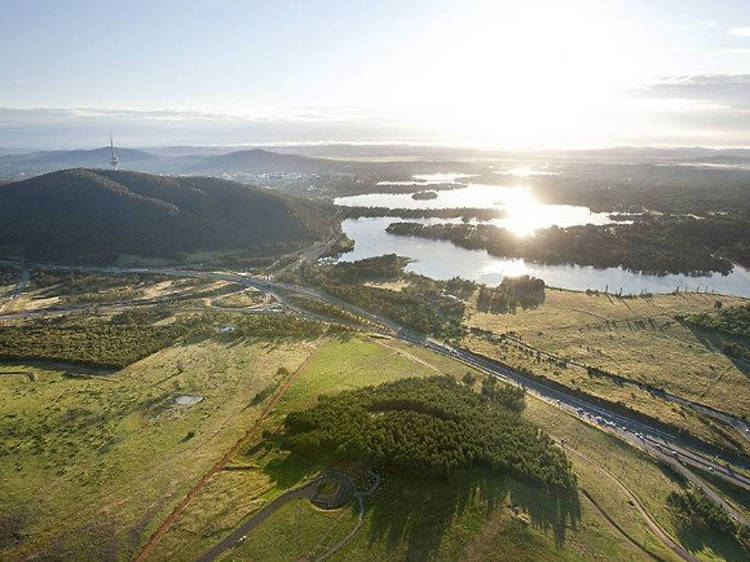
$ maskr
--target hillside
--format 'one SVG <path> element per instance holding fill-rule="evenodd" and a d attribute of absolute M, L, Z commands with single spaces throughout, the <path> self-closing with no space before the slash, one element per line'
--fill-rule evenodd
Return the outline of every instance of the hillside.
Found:
<path fill-rule="evenodd" d="M 241 172 L 254 174 L 267 173 L 301 173 L 306 174 L 338 171 L 343 165 L 334 161 L 291 154 L 283 154 L 262 149 L 251 149 L 236 151 L 219 155 L 206 157 L 185 169 L 185 173 L 224 173 Z"/>
<path fill-rule="evenodd" d="M 0 255 L 6 257 L 86 263 L 113 263 L 121 254 L 177 260 L 194 252 L 242 250 L 246 255 L 266 255 L 294 249 L 323 237 L 336 228 L 329 208 L 325 205 L 280 195 L 268 190 L 212 178 L 155 176 L 143 173 L 75 169 L 51 173 L 0 187 Z"/>
<path fill-rule="evenodd" d="M 102 147 L 97 149 L 85 150 L 69 150 L 45 151 L 1 156 L 0 161 L 4 167 L 17 169 L 25 171 L 49 171 L 61 169 L 80 167 L 96 168 L 108 165 L 111 157 L 110 147 Z M 122 166 L 144 165 L 156 158 L 152 155 L 140 150 L 124 148 L 118 148 L 116 152 Z"/>

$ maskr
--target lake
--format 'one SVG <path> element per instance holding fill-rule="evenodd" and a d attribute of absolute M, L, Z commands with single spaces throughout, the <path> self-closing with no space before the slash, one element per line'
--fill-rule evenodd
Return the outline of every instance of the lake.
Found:
<path fill-rule="evenodd" d="M 465 187 L 437 192 L 437 197 L 432 199 L 415 199 L 408 193 L 373 193 L 336 198 L 333 203 L 340 206 L 363 207 L 382 207 L 394 209 L 441 209 L 464 208 L 490 208 L 504 211 L 505 217 L 487 222 L 496 226 L 505 228 L 519 235 L 531 235 L 536 230 L 553 226 L 566 227 L 584 224 L 604 225 L 614 222 L 608 213 L 594 213 L 589 208 L 582 206 L 550 204 L 543 204 L 536 201 L 530 189 L 522 187 L 511 187 L 477 184 L 470 184 Z"/>
<path fill-rule="evenodd" d="M 663 293 L 673 292 L 676 288 L 750 297 L 750 271 L 738 266 L 728 275 L 715 274 L 708 276 L 668 275 L 662 276 L 638 274 L 619 268 L 598 269 L 590 266 L 540 264 L 520 259 L 512 259 L 493 256 L 483 250 L 469 250 L 459 247 L 448 241 L 391 235 L 384 230 L 389 224 L 401 220 L 391 217 L 347 219 L 342 224 L 343 232 L 355 241 L 354 251 L 341 255 L 340 261 L 354 261 L 365 258 L 393 253 L 414 259 L 406 269 L 436 279 L 447 279 L 457 276 L 490 285 L 498 285 L 505 276 L 516 276 L 526 274 L 543 279 L 548 286 L 577 290 L 593 289 L 602 291 L 608 289 L 610 293 L 637 294 L 642 292 Z M 428 224 L 451 222 L 441 219 L 408 219 L 412 221 Z"/>
<path fill-rule="evenodd" d="M 527 274 L 541 278 L 550 286 L 576 290 L 608 290 L 613 293 L 638 294 L 642 292 L 663 293 L 687 289 L 750 297 L 750 271 L 738 266 L 728 275 L 714 274 L 706 276 L 674 275 L 657 276 L 633 273 L 620 268 L 599 269 L 589 266 L 567 265 L 545 265 L 524 260 L 495 257 L 482 250 L 466 250 L 446 241 L 389 235 L 385 230 L 390 223 L 405 220 L 427 224 L 460 222 L 460 219 L 402 219 L 390 217 L 346 219 L 342 224 L 343 232 L 355 241 L 355 251 L 342 255 L 340 261 L 351 261 L 391 253 L 402 255 L 413 259 L 407 270 L 437 279 L 447 279 L 457 276 L 492 285 L 498 285 L 504 277 Z M 378 207 L 414 209 L 491 208 L 503 210 L 504 217 L 487 222 L 507 229 L 521 236 L 531 236 L 537 230 L 555 225 L 562 228 L 585 224 L 603 225 L 615 222 L 608 213 L 595 213 L 585 206 L 543 204 L 536 201 L 530 188 L 470 183 L 457 189 L 438 191 L 436 199 L 414 200 L 409 193 L 374 193 L 336 198 L 335 203 L 342 206 Z M 413 183 L 421 184 L 426 181 L 451 183 L 466 177 L 459 174 L 441 174 L 413 177 Z M 523 176 L 526 171 L 518 171 L 516 175 Z"/>

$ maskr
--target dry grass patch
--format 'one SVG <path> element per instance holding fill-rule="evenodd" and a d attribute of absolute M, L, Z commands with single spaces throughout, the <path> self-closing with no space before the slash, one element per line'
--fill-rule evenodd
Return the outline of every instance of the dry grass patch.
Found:
<path fill-rule="evenodd" d="M 514 332 L 520 340 L 536 348 L 564 358 L 606 370 L 633 380 L 651 384 L 677 395 L 741 415 L 750 415 L 750 373 L 745 372 L 702 336 L 677 322 L 676 315 L 712 310 L 717 299 L 727 306 L 745 303 L 746 299 L 699 294 L 657 295 L 650 297 L 622 298 L 602 294 L 596 295 L 558 290 L 548 290 L 545 303 L 536 309 L 503 315 L 470 312 L 467 321 L 468 325 L 488 330 L 498 334 Z"/>

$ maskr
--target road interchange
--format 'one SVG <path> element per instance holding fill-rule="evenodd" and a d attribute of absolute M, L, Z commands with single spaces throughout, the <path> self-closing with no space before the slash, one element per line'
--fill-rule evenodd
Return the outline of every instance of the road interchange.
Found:
<path fill-rule="evenodd" d="M 596 425 L 672 466 L 707 493 L 714 501 L 722 505 L 734 519 L 746 525 L 750 525 L 748 517 L 718 494 L 702 480 L 689 471 L 687 467 L 698 468 L 750 492 L 750 465 L 734 460 L 735 470 L 716 448 L 695 438 L 688 444 L 685 439 L 646 422 L 612 410 L 594 401 L 534 379 L 522 372 L 498 361 L 414 332 L 391 320 L 327 294 L 317 288 L 274 280 L 268 276 L 260 277 L 232 271 L 207 271 L 176 268 L 134 268 L 77 266 L 46 264 L 25 264 L 42 269 L 118 274 L 155 274 L 179 277 L 188 277 L 227 281 L 254 288 L 273 295 L 284 305 L 284 294 L 300 294 L 318 299 L 353 313 L 370 322 L 369 329 L 383 333 L 400 340 L 453 358 L 509 383 L 521 386 L 537 397 L 590 424 Z M 7 264 L 15 263 L 0 261 Z"/>

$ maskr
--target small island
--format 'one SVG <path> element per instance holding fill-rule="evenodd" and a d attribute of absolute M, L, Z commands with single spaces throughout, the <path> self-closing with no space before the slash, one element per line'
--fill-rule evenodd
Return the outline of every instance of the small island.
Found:
<path fill-rule="evenodd" d="M 438 198 L 438 193 L 435 191 L 429 190 L 427 191 L 422 191 L 411 194 L 412 199 L 417 200 L 430 200 Z"/>

